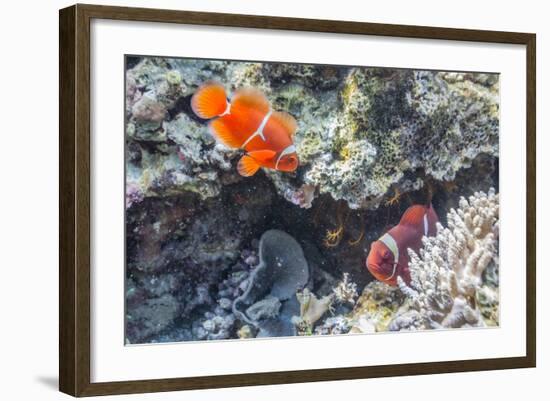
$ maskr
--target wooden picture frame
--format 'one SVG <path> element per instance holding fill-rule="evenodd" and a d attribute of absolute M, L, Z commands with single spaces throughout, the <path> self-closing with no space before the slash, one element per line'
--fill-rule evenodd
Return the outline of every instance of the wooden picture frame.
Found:
<path fill-rule="evenodd" d="M 75 396 L 87 396 L 259 385 L 382 377 L 534 367 L 536 362 L 536 279 L 535 262 L 536 240 L 536 141 L 535 135 L 536 107 L 536 38 L 535 34 L 337 21 L 163 10 L 86 5 L 79 4 L 60 10 L 59 18 L 60 36 L 60 63 L 59 76 L 60 86 L 59 119 L 60 123 L 59 206 L 60 241 L 59 338 L 59 387 L 62 392 Z M 360 367 L 354 367 L 211 376 L 92 383 L 90 379 L 90 317 L 90 210 L 90 21 L 100 19 L 188 24 L 233 27 L 350 34 L 458 41 L 469 41 L 524 45 L 526 49 L 527 93 L 527 115 L 526 124 L 527 158 L 526 275 L 526 356 L 515 357 Z"/>

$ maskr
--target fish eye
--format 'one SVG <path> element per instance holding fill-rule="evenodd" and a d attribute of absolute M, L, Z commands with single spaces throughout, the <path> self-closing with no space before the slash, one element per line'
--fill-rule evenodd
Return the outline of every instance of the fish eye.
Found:
<path fill-rule="evenodd" d="M 383 259 L 389 259 L 391 258 L 391 254 L 390 251 L 386 250 L 383 253 Z"/>

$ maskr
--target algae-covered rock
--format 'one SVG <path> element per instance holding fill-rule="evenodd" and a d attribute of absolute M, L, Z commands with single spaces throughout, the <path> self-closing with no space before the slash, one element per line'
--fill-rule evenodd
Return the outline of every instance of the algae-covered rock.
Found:
<path fill-rule="evenodd" d="M 135 338 L 139 340 L 160 332 L 167 327 L 176 319 L 180 305 L 177 300 L 172 296 L 167 294 L 159 298 L 151 298 L 146 300 L 140 305 L 128 312 L 126 317 L 127 331 L 126 335 L 130 338 Z"/>
<path fill-rule="evenodd" d="M 338 111 L 334 116 L 332 130 L 323 133 L 316 147 L 317 157 L 308 162 L 303 180 L 312 185 L 318 185 L 321 193 L 328 192 L 336 199 L 345 199 L 351 208 L 376 208 L 390 188 L 403 192 L 417 189 L 423 185 L 417 174 L 414 179 L 409 177 L 414 171 L 437 180 L 451 181 L 460 169 L 468 166 L 481 153 L 498 156 L 498 123 L 499 119 L 498 84 L 494 83 L 488 87 L 465 79 L 459 83 L 449 79 L 450 74 L 427 71 L 412 71 L 372 68 L 352 69 L 344 81 L 339 96 Z"/>
<path fill-rule="evenodd" d="M 265 170 L 280 195 L 294 203 L 308 206 L 312 201 L 303 202 L 304 188 L 315 188 L 306 195 L 328 193 L 336 200 L 343 199 L 353 208 L 374 209 L 397 190 L 401 193 L 421 188 L 427 178 L 451 182 L 459 170 L 469 166 L 480 153 L 498 157 L 499 105 L 499 77 L 495 74 L 477 74 L 366 67 L 349 67 L 271 63 L 232 62 L 146 57 L 127 69 L 127 140 L 139 157 L 127 158 L 129 177 L 128 203 L 139 201 L 146 197 L 192 191 L 206 198 L 218 196 L 223 180 L 237 181 L 242 179 L 235 174 L 235 164 L 241 153 L 215 143 L 205 123 L 192 113 L 189 102 L 191 96 L 200 84 L 214 80 L 224 85 L 230 96 L 236 89 L 251 86 L 263 91 L 276 109 L 290 112 L 298 121 L 298 130 L 294 138 L 300 160 L 300 168 L 293 174 Z"/>
<path fill-rule="evenodd" d="M 359 298 L 353 311 L 350 316 L 351 324 L 351 332 L 356 332 L 358 333 L 367 332 L 372 329 L 373 332 L 380 332 L 387 331 L 390 324 L 396 313 L 404 301 L 404 297 L 399 289 L 378 281 L 373 281 L 365 287 L 362 294 Z"/>

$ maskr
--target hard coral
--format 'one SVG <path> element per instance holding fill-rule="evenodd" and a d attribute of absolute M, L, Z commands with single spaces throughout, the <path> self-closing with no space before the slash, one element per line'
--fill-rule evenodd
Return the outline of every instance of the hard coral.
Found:
<path fill-rule="evenodd" d="M 487 292 L 493 292 L 498 290 L 484 285 L 482 277 L 484 272 L 490 264 L 498 266 L 497 254 L 499 229 L 499 208 L 498 195 L 491 189 L 488 194 L 477 192 L 467 200 L 462 198 L 457 210 L 452 209 L 447 215 L 448 229 L 438 225 L 438 234 L 434 237 L 423 238 L 424 246 L 419 255 L 409 250 L 411 260 L 409 264 L 411 275 L 411 284 L 407 285 L 399 278 L 399 287 L 409 300 L 407 318 L 399 314 L 389 327 L 397 331 L 413 324 L 418 328 L 450 328 L 486 325 L 478 306 L 480 292 L 487 298 Z"/>
<path fill-rule="evenodd" d="M 438 180 L 452 181 L 459 170 L 470 165 L 479 154 L 498 156 L 498 125 L 499 115 L 498 76 L 493 74 L 473 74 L 360 67 L 355 68 L 160 58 L 149 57 L 141 59 L 127 70 L 127 138 L 131 147 L 139 147 L 142 154 L 141 161 L 128 158 L 129 182 L 140 191 L 130 194 L 129 204 L 144 198 L 187 191 L 198 192 L 203 198 L 216 197 L 220 191 L 220 174 L 233 172 L 231 166 L 240 153 L 214 144 L 204 122 L 197 120 L 190 110 L 189 98 L 201 83 L 211 80 L 222 82 L 230 93 L 250 85 L 264 92 L 275 108 L 289 112 L 296 118 L 299 126 L 294 138 L 301 165 L 295 174 L 266 171 L 279 194 L 302 207 L 308 207 L 313 193 L 307 188 L 318 188 L 316 192 L 344 200 L 354 209 L 376 209 L 387 197 L 392 187 L 402 193 L 421 187 L 423 182 L 409 178 L 411 174 L 419 170 Z"/>

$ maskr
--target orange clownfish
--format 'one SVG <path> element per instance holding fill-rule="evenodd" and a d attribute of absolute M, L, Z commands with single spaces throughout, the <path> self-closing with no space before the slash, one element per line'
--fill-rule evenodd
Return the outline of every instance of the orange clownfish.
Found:
<path fill-rule="evenodd" d="M 408 208 L 403 215 L 398 225 L 394 226 L 379 239 L 373 242 L 366 261 L 366 266 L 376 279 L 393 286 L 397 286 L 397 277 L 399 276 L 403 279 L 405 283 L 409 284 L 411 279 L 408 265 L 409 261 L 408 248 L 418 253 L 422 245 L 422 236 L 434 236 L 436 233 L 436 224 L 438 221 L 438 217 L 431 204 L 429 206 L 423 205 L 414 205 Z"/>
<path fill-rule="evenodd" d="M 244 149 L 246 153 L 238 162 L 237 169 L 242 176 L 252 176 L 262 167 L 287 172 L 295 171 L 299 163 L 292 137 L 298 128 L 295 120 L 289 113 L 273 111 L 267 99 L 260 91 L 253 89 L 243 89 L 236 92 L 229 102 L 225 90 L 219 83 L 209 83 L 200 87 L 191 99 L 191 105 L 194 112 L 199 118 L 212 120 L 209 123 L 210 132 L 227 147 Z"/>

